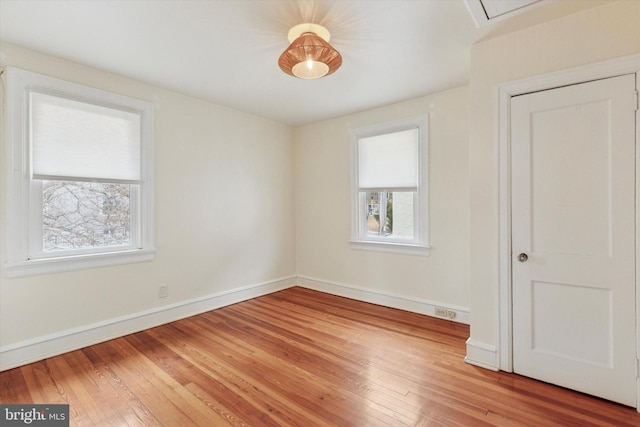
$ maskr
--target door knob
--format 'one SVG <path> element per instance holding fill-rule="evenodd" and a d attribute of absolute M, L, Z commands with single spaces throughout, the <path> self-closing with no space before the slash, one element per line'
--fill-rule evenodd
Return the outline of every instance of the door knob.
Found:
<path fill-rule="evenodd" d="M 520 253 L 517 258 L 519 262 L 526 262 L 528 259 L 528 255 L 525 253 Z"/>

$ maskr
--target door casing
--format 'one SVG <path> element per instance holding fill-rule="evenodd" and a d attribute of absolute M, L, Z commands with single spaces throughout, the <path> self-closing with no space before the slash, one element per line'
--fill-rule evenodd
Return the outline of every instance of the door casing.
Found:
<path fill-rule="evenodd" d="M 512 310 L 511 231 L 511 218 L 510 127 L 510 101 L 513 96 L 627 74 L 636 73 L 636 88 L 640 87 L 640 54 L 620 58 L 543 75 L 505 83 L 497 86 L 496 98 L 497 110 L 495 127 L 497 132 L 496 148 L 498 169 L 498 232 L 499 254 L 497 267 L 499 274 L 499 292 L 497 320 L 499 333 L 497 347 L 498 369 L 513 373 Z M 636 145 L 639 149 L 636 152 L 636 198 L 635 202 L 636 212 L 636 285 L 636 359 L 640 353 L 640 338 L 638 334 L 640 323 L 638 313 L 640 313 L 640 200 L 640 150 L 639 143 L 640 137 L 640 114 L 636 107 Z M 636 377 L 636 406 L 640 413 L 640 380 Z"/>

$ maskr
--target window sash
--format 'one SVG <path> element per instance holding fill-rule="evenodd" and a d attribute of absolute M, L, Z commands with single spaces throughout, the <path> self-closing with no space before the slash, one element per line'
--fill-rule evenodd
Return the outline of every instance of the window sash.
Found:
<path fill-rule="evenodd" d="M 155 258 L 154 217 L 153 104 L 145 101 L 104 91 L 13 67 L 7 67 L 4 74 L 6 89 L 6 136 L 8 166 L 6 171 L 7 197 L 5 211 L 8 227 L 4 246 L 5 254 L 5 274 L 10 278 L 150 261 Z M 138 167 L 140 176 L 135 179 L 100 178 L 95 176 L 70 177 L 66 176 L 33 176 L 31 155 L 30 96 L 33 92 L 49 94 L 72 100 L 85 100 L 90 104 L 138 114 L 140 118 L 140 139 Z M 38 187 L 39 178 L 62 179 L 69 181 L 108 182 L 131 185 L 130 204 L 131 224 L 131 245 L 127 247 L 117 246 L 83 249 L 72 252 L 66 251 L 42 253 L 42 187 Z M 34 240 L 34 233 L 40 232 L 40 238 Z"/>
<path fill-rule="evenodd" d="M 54 251 L 44 251 L 43 234 L 44 223 L 43 212 L 43 180 L 34 179 L 30 181 L 31 208 L 29 217 L 30 221 L 30 245 L 29 259 L 33 260 L 44 259 L 51 259 L 82 255 L 101 254 L 140 249 L 142 248 L 141 242 L 140 205 L 140 185 L 130 185 L 130 194 L 129 198 L 130 204 L 130 241 L 128 245 L 99 246 L 68 249 L 62 249 Z"/>
<path fill-rule="evenodd" d="M 428 168 L 428 114 L 419 116 L 412 117 L 351 130 L 351 160 L 352 164 L 351 173 L 352 192 L 351 213 L 351 238 L 349 242 L 352 249 L 372 251 L 389 252 L 411 255 L 429 256 L 429 221 L 428 217 L 429 209 L 428 174 L 426 168 Z M 363 139 L 405 131 L 410 134 L 417 136 L 411 146 L 415 153 L 415 163 L 411 159 L 411 167 L 405 166 L 406 170 L 410 168 L 415 172 L 415 179 L 411 177 L 411 184 L 406 183 L 400 184 L 387 181 L 374 184 L 361 181 L 360 146 Z M 413 192 L 413 234 L 412 238 L 393 236 L 384 236 L 368 235 L 367 231 L 366 214 L 367 204 L 365 192 Z"/>
<path fill-rule="evenodd" d="M 379 191 L 371 191 L 367 190 L 359 192 L 358 198 L 359 202 L 358 217 L 358 233 L 357 240 L 363 241 L 404 243 L 418 245 L 422 243 L 420 239 L 420 223 L 419 218 L 420 212 L 418 191 L 411 191 L 413 194 L 413 238 L 406 238 L 391 235 L 389 236 L 381 236 L 369 235 L 366 221 L 368 208 L 368 202 L 366 198 L 366 192 L 395 192 L 390 189 L 384 189 Z M 402 190 L 403 192 L 408 190 Z"/>

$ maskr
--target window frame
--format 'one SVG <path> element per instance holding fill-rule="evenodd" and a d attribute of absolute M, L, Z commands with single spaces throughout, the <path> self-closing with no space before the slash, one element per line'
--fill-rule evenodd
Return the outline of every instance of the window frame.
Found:
<path fill-rule="evenodd" d="M 430 247 L 429 242 L 428 222 L 429 206 L 428 181 L 428 114 L 373 125 L 350 130 L 351 150 L 351 235 L 349 242 L 351 249 L 387 252 L 404 254 L 428 256 Z M 414 237 L 410 240 L 405 240 L 394 238 L 377 237 L 368 236 L 366 223 L 363 219 L 367 204 L 365 192 L 360 191 L 359 181 L 359 162 L 358 143 L 360 139 L 418 128 L 418 183 L 417 190 L 414 194 Z M 388 187 L 388 188 L 375 189 L 380 192 L 400 192 L 404 190 Z"/>
<path fill-rule="evenodd" d="M 20 277 L 139 262 L 152 261 L 155 256 L 154 215 L 153 104 L 148 102 L 8 66 L 5 70 L 6 92 L 5 128 L 7 174 L 6 185 L 5 231 L 7 236 L 5 250 L 5 271 L 8 278 Z M 34 231 L 42 225 L 42 181 L 31 178 L 30 137 L 30 117 L 29 100 L 31 92 L 43 93 L 83 102 L 140 114 L 141 120 L 141 179 L 139 184 L 131 185 L 131 191 L 136 194 L 130 199 L 132 222 L 137 222 L 137 231 L 132 227 L 132 240 L 130 245 L 70 250 L 53 253 L 43 252 L 43 246 L 37 247 L 34 237 L 41 233 Z"/>

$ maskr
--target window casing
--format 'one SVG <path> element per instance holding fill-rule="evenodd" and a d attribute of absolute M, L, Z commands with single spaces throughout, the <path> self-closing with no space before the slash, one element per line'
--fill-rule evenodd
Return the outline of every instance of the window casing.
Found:
<path fill-rule="evenodd" d="M 9 277 L 16 277 L 152 260 L 154 255 L 153 172 L 153 109 L 150 103 L 106 92 L 15 68 L 7 68 L 6 138 L 8 155 L 7 222 L 6 272 Z"/>
<path fill-rule="evenodd" d="M 428 246 L 427 130 L 428 122 L 427 115 L 353 130 L 351 134 L 352 160 L 352 233 L 350 244 L 355 249 L 361 249 L 394 252 L 417 255 L 428 255 Z"/>

